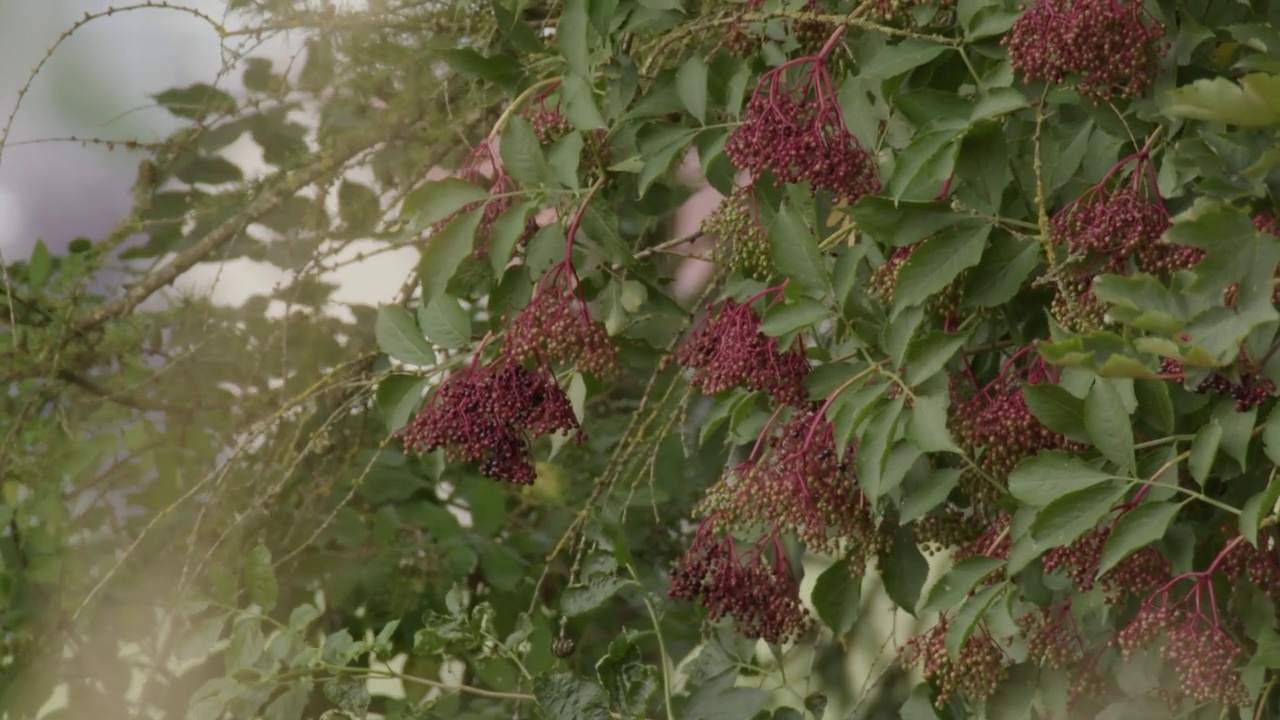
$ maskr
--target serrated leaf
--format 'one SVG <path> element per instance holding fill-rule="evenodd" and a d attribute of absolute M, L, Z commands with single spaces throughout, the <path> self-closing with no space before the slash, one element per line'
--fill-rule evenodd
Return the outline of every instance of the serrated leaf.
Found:
<path fill-rule="evenodd" d="M 1258 544 L 1257 539 L 1263 520 L 1271 514 L 1280 500 L 1280 483 L 1275 478 L 1271 478 L 1263 491 L 1256 494 L 1247 501 L 1242 509 L 1239 520 L 1240 535 L 1257 548 Z"/>
<path fill-rule="evenodd" d="M 415 365 L 426 366 L 435 364 L 435 352 L 415 323 L 412 315 L 402 307 L 390 305 L 379 306 L 375 327 L 375 336 L 381 350 L 389 356 L 399 361 Z"/>
<path fill-rule="evenodd" d="M 641 129 L 636 138 L 644 163 L 637 181 L 637 194 L 643 196 L 652 183 L 667 173 L 675 160 L 683 153 L 698 134 L 698 130 L 664 122 L 650 124 Z"/>
<path fill-rule="evenodd" d="M 1104 516 L 1111 512 L 1116 503 L 1126 493 L 1126 488 L 1112 483 L 1104 483 L 1079 490 L 1061 496 L 1040 510 L 1031 526 L 1031 533 L 1040 549 L 1045 550 L 1069 544 L 1097 526 Z"/>
<path fill-rule="evenodd" d="M 707 103 L 708 79 L 708 71 L 706 66 L 699 55 L 695 53 L 680 68 L 676 74 L 676 90 L 686 110 L 700 122 L 705 122 Z"/>
<path fill-rule="evenodd" d="M 466 347 L 471 341 L 471 318 L 469 312 L 463 308 L 456 298 L 442 294 L 423 307 L 419 308 L 417 314 L 419 324 L 425 337 L 439 347 L 451 349 Z"/>
<path fill-rule="evenodd" d="M 1280 405 L 1276 405 L 1270 412 L 1266 421 L 1262 436 L 1264 452 L 1273 464 L 1280 465 Z"/>
<path fill-rule="evenodd" d="M 950 399 L 944 394 L 918 396 L 914 401 L 906 430 L 906 437 L 923 452 L 962 452 L 955 443 L 947 427 L 947 409 Z"/>
<path fill-rule="evenodd" d="M 819 575 L 812 590 L 811 601 L 820 619 L 839 637 L 851 629 L 859 614 L 861 578 L 856 578 L 851 575 L 848 563 L 837 561 Z"/>
<path fill-rule="evenodd" d="M 1041 383 L 1034 385 L 1024 385 L 1023 390 L 1024 399 L 1033 416 L 1048 428 L 1073 440 L 1082 440 L 1087 437 L 1086 433 L 1084 413 L 1084 401 L 1057 384 Z"/>
<path fill-rule="evenodd" d="M 274 606 L 278 598 L 278 586 L 272 563 L 272 558 L 269 549 L 262 545 L 257 545 L 250 553 L 245 566 L 245 583 L 251 601 L 258 604 L 265 611 L 270 611 Z"/>
<path fill-rule="evenodd" d="M 656 667 L 644 663 L 640 650 L 630 638 L 624 635 L 618 637 L 610 644 L 608 653 L 596 663 L 597 676 L 613 704 L 620 709 L 624 717 L 642 716 L 649 700 L 656 692 L 659 686 L 659 673 Z"/>
<path fill-rule="evenodd" d="M 812 232 L 796 210 L 789 205 L 782 205 L 768 229 L 768 236 L 772 258 L 779 271 L 806 290 L 823 293 L 827 290 L 829 283 L 826 265 L 818 249 L 818 243 Z"/>
<path fill-rule="evenodd" d="M 405 425 L 414 411 L 422 401 L 424 391 L 432 381 L 428 378 L 399 374 L 390 374 L 379 381 L 375 396 L 376 405 L 389 431 L 397 431 Z"/>
<path fill-rule="evenodd" d="M 1136 470 L 1136 465 L 1132 424 L 1123 402 L 1112 381 L 1099 379 L 1092 387 L 1084 403 L 1084 420 L 1086 429 L 1092 442 L 1105 457 L 1120 466 L 1123 472 L 1132 474 Z"/>
<path fill-rule="evenodd" d="M 981 259 L 967 279 L 963 291 L 963 305 L 970 307 L 999 307 L 1012 300 L 1038 263 L 1040 255 L 1040 247 L 1036 242 L 1024 241 L 1002 234 L 990 242 Z"/>
<path fill-rule="evenodd" d="M 1099 568 L 1096 576 L 1100 577 L 1134 551 L 1152 544 L 1164 537 L 1169 525 L 1186 503 L 1147 502 L 1121 515 L 1107 539 L 1102 552 Z"/>
<path fill-rule="evenodd" d="M 1004 560 L 995 557 L 975 556 L 961 561 L 940 577 L 930 589 L 922 610 L 929 612 L 943 612 L 955 610 L 977 585 L 1006 563 Z"/>
<path fill-rule="evenodd" d="M 586 578 L 585 582 L 567 587 L 561 595 L 561 613 L 567 617 L 574 617 L 590 611 L 598 607 L 611 597 L 620 589 L 631 582 L 615 575 L 602 575 Z"/>
<path fill-rule="evenodd" d="M 970 333 L 931 332 L 916 338 L 909 344 L 904 359 L 906 380 L 913 386 L 920 385 L 944 368 L 946 364 L 969 341 Z"/>
<path fill-rule="evenodd" d="M 535 677 L 533 681 L 533 693 L 537 701 L 549 720 L 609 720 L 610 716 L 607 693 L 600 686 L 577 677 L 570 673 L 559 673 L 552 675 Z"/>
<path fill-rule="evenodd" d="M 886 197 L 866 195 L 845 211 L 856 221 L 858 230 L 879 243 L 893 247 L 904 247 L 920 241 L 967 218 L 951 209 L 950 203 L 938 201 L 896 201 Z"/>
<path fill-rule="evenodd" d="M 1020 463 L 1011 473 L 1009 479 L 1009 492 L 1021 503 L 1035 507 L 1044 507 L 1062 496 L 1112 480 L 1111 474 L 1089 466 L 1083 459 L 1059 451 L 1042 452 Z"/>
<path fill-rule="evenodd" d="M 499 147 L 503 168 L 520 186 L 536 186 L 547 182 L 552 176 L 540 143 L 529 121 L 518 115 L 510 118 L 501 139 Z"/>
<path fill-rule="evenodd" d="M 425 183 L 408 194 L 403 201 L 401 215 L 406 218 L 412 218 L 415 231 L 420 232 L 453 215 L 469 204 L 482 201 L 489 197 L 489 192 L 475 185 L 456 178 L 447 178 L 441 180 Z"/>
<path fill-rule="evenodd" d="M 1223 428 L 1215 421 L 1211 421 L 1202 427 L 1197 433 L 1191 444 L 1188 467 L 1192 476 L 1200 486 L 1204 486 L 1212 469 L 1218 453 L 1223 435 Z"/>
<path fill-rule="evenodd" d="M 886 184 L 886 194 L 895 199 L 902 199 L 908 196 L 918 200 L 921 195 L 935 196 L 946 178 L 952 174 L 960 147 L 960 140 L 964 134 L 965 126 L 957 127 L 945 126 L 940 129 L 922 131 L 915 136 L 910 144 L 899 153 L 895 160 L 892 172 Z"/>
<path fill-rule="evenodd" d="M 860 70 L 859 78 L 865 80 L 881 80 L 895 77 L 927 63 L 949 50 L 948 46 L 922 40 L 908 39 L 897 44 L 883 48 L 868 60 Z"/>
<path fill-rule="evenodd" d="M 977 264 L 981 258 L 986 240 L 991 230 L 989 225 L 977 226 L 966 224 L 940 234 L 926 241 L 913 251 L 900 270 L 894 292 L 895 307 L 908 307 L 922 304 L 931 296 L 947 287 L 962 271 Z"/>
<path fill-rule="evenodd" d="M 593 88 L 589 81 L 572 73 L 562 80 L 559 91 L 565 116 L 576 129 L 584 131 L 604 129 L 608 126 L 597 105 Z"/>
<path fill-rule="evenodd" d="M 778 337 L 810 326 L 831 316 L 832 312 L 819 302 L 802 296 L 796 302 L 771 306 L 766 312 L 760 326 L 760 332 L 767 336 Z"/>
<path fill-rule="evenodd" d="M 422 303 L 429 303 L 442 293 L 463 262 L 472 252 L 476 230 L 483 212 L 481 207 L 452 219 L 441 229 L 429 237 L 419 264 L 422 281 Z"/>
<path fill-rule="evenodd" d="M 589 20 L 586 0 L 566 0 L 556 27 L 556 39 L 557 45 L 570 71 L 578 76 L 585 77 L 590 75 L 590 48 L 588 40 Z"/>
<path fill-rule="evenodd" d="M 956 612 L 948 629 L 945 644 L 949 656 L 954 659 L 959 659 L 961 648 L 972 635 L 978 624 L 986 614 L 992 604 L 1008 590 L 1006 584 L 987 586 L 967 599 Z"/>
<path fill-rule="evenodd" d="M 929 573 L 929 565 L 916 543 L 911 525 L 903 525 L 895 536 L 889 551 L 883 561 L 881 569 L 885 590 L 890 599 L 901 608 L 914 616 L 920 600 L 921 591 Z"/>
<path fill-rule="evenodd" d="M 936 507 L 942 504 L 958 484 L 963 470 L 956 468 L 944 468 L 920 475 L 916 481 L 910 476 L 904 480 L 899 519 L 902 524 L 909 523 L 927 514 Z"/>
<path fill-rule="evenodd" d="M 1223 77 L 1202 79 L 1171 91 L 1164 112 L 1169 115 L 1247 127 L 1264 127 L 1280 125 L 1280 76 L 1254 72 L 1241 78 L 1238 83 Z"/>

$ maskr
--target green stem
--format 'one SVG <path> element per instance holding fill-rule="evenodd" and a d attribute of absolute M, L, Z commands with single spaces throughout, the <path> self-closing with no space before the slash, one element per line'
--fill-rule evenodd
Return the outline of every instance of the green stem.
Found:
<path fill-rule="evenodd" d="M 676 716 L 673 710 L 669 661 L 661 628 L 656 611 L 634 568 L 628 564 L 628 570 L 640 591 L 642 601 L 645 606 L 653 625 L 661 658 L 661 666 L 663 678 L 663 693 L 664 705 L 668 720 L 674 720 Z"/>

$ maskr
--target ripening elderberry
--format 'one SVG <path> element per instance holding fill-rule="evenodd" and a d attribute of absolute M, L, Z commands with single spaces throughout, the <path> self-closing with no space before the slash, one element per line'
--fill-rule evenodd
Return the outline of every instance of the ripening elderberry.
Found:
<path fill-rule="evenodd" d="M 901 270 L 916 250 L 922 246 L 922 242 L 906 246 L 895 248 L 883 264 L 874 271 L 868 281 L 868 292 L 888 305 L 893 305 L 896 287 Z M 957 316 L 963 297 L 963 289 L 970 272 L 966 268 L 951 283 L 928 299 L 925 304 L 925 311 L 938 317 L 947 318 Z"/>
<path fill-rule="evenodd" d="M 956 658 L 950 656 L 946 647 L 946 638 L 950 620 L 944 614 L 935 626 L 921 635 L 912 639 L 898 651 L 906 668 L 920 667 L 924 676 L 938 691 L 935 703 L 941 708 L 958 692 L 963 692 L 970 700 L 981 701 L 991 696 L 1008 673 L 1008 666 L 1003 652 L 983 627 L 977 628 L 961 647 Z"/>
<path fill-rule="evenodd" d="M 560 107 L 559 103 L 548 105 L 548 96 L 554 86 L 545 93 L 537 97 L 533 102 L 522 114 L 530 123 L 540 144 L 545 146 L 553 144 L 573 132 L 574 127 Z M 598 177 L 601 171 L 608 166 L 609 149 L 604 129 L 582 132 L 582 148 L 580 156 L 580 164 L 588 178 Z"/>
<path fill-rule="evenodd" d="M 494 365 L 468 367 L 451 375 L 434 392 L 414 419 L 397 433 L 407 449 L 422 455 L 444 447 L 451 460 L 478 463 L 481 474 L 519 484 L 531 484 L 536 476 L 528 439 L 557 432 L 574 433 L 581 440 L 581 430 L 568 397 L 545 368 L 530 370 L 514 362 L 501 361 Z"/>
<path fill-rule="evenodd" d="M 1070 600 L 1060 604 L 1039 608 L 1016 619 L 1026 639 L 1028 657 L 1044 667 L 1055 669 L 1067 668 L 1081 659 L 1084 653 L 1084 644 L 1074 617 Z"/>
<path fill-rule="evenodd" d="M 733 387 L 765 392 L 778 401 L 798 406 L 806 403 L 808 399 L 803 383 L 811 368 L 799 343 L 784 351 L 780 351 L 777 338 L 767 337 L 759 331 L 761 319 L 750 306 L 727 298 L 719 308 L 706 316 L 677 352 L 676 359 L 681 365 L 694 371 L 692 384 L 707 394 L 713 395 Z"/>
<path fill-rule="evenodd" d="M 880 188 L 875 165 L 870 155 L 847 129 L 826 64 L 828 59 L 821 54 L 789 61 L 763 75 L 745 111 L 743 123 L 731 133 L 723 150 L 735 166 L 749 172 L 754 180 L 770 173 L 778 184 L 808 183 L 811 191 L 828 191 L 840 202 L 852 204 L 864 195 L 877 193 Z M 799 74 L 796 82 L 787 79 L 788 70 Z"/>
<path fill-rule="evenodd" d="M 781 644 L 799 639 L 813 627 L 813 621 L 799 598 L 799 584 L 776 535 L 770 534 L 761 537 L 746 550 L 739 554 L 731 535 L 715 533 L 712 517 L 699 528 L 689 550 L 672 571 L 669 597 L 689 600 L 699 599 L 713 622 L 727 615 L 733 617 L 736 630 L 746 638 Z"/>
<path fill-rule="evenodd" d="M 833 555 L 847 553 L 855 571 L 860 571 L 881 548 L 869 504 L 857 489 L 853 468 L 855 451 L 852 445 L 846 448 L 842 457 L 837 457 L 831 422 L 811 411 L 798 412 L 773 435 L 760 458 L 744 463 L 708 491 L 700 509 L 728 528 L 745 531 L 781 527 L 795 534 L 810 550 Z"/>
<path fill-rule="evenodd" d="M 1153 84 L 1160 59 L 1167 50 L 1163 28 L 1150 17 L 1140 0 L 1034 0 L 1012 26 L 1001 43 L 1008 49 L 1011 66 L 1023 73 L 1025 82 L 1042 80 L 1052 84 L 1070 83 L 1082 95 L 1096 102 L 1137 97 Z"/>
<path fill-rule="evenodd" d="M 543 279 L 529 303 L 509 325 L 504 340 L 505 353 L 518 360 L 542 362 L 553 361 L 574 362 L 580 371 L 599 376 L 610 374 L 617 370 L 617 354 L 600 324 L 592 320 L 585 303 L 577 295 L 578 279 L 570 264 L 562 262 L 554 266 Z"/>
<path fill-rule="evenodd" d="M 1220 373 L 1211 373 L 1195 387 L 1195 392 L 1199 394 L 1215 394 L 1229 397 L 1235 400 L 1235 409 L 1239 412 L 1246 412 L 1260 405 L 1275 395 L 1276 391 L 1275 383 L 1269 378 L 1250 372 L 1239 372 L 1239 382 L 1234 382 Z M 1161 373 L 1179 379 L 1184 378 L 1184 365 L 1173 359 L 1164 359 L 1161 364 Z"/>
<path fill-rule="evenodd" d="M 1107 603 L 1117 605 L 1132 597 L 1146 597 L 1170 579 L 1170 565 L 1154 547 L 1144 547 L 1124 558 L 1099 579 Z M 1101 562 L 1103 550 L 1115 525 L 1107 524 L 1086 534 L 1070 544 L 1053 549 L 1044 556 L 1044 568 L 1047 573 L 1060 572 L 1073 581 L 1078 591 L 1087 592 L 1093 588 Z"/>
<path fill-rule="evenodd" d="M 742 276 L 763 280 L 774 274 L 767 234 L 759 219 L 751 186 L 742 186 L 734 189 L 701 224 L 701 232 L 719 238 L 718 252 L 727 256 L 729 266 Z"/>

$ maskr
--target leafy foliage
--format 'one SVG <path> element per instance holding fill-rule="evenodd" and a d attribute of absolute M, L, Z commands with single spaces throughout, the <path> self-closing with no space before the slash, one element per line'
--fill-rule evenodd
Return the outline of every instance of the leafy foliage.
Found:
<path fill-rule="evenodd" d="M 7 392 L 0 401 L 0 586 L 4 616 L 0 713 L 7 717 L 364 718 L 399 718 L 1270 717 L 1280 711 L 1275 605 L 1280 601 L 1280 402 L 1279 90 L 1275 7 L 1219 0 L 975 2 L 566 0 L 562 3 L 386 2 L 316 13 L 284 0 L 229 0 L 226 19 L 166 5 L 143 4 L 85 17 L 68 34 L 124 11 L 161 8 L 194 15 L 225 40 L 249 38 L 222 78 L 157 93 L 152 100 L 184 126 L 161 143 L 122 143 L 142 158 L 130 216 L 112 233 L 3 265 L 0 342 Z M 231 308 L 194 296 L 147 303 L 194 268 L 242 258 L 284 270 L 281 284 Z M 391 303 L 338 305 L 330 273 L 354 245 L 418 257 Z M 296 68 L 249 56 L 256 41 L 295 30 L 306 37 Z M 694 235 L 672 236 L 672 221 L 703 186 L 724 198 Z M 247 173 L 226 152 L 241 139 L 259 147 L 268 172 Z"/>

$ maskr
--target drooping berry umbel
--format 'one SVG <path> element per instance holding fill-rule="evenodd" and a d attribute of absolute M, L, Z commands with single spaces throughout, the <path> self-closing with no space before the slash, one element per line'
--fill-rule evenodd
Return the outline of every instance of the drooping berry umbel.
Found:
<path fill-rule="evenodd" d="M 518 360 L 541 362 L 556 361 L 573 362 L 580 371 L 598 376 L 609 375 L 617 369 L 617 355 L 602 326 L 591 318 L 586 304 L 577 294 L 580 282 L 571 264 L 562 262 L 552 267 L 536 290 L 528 305 L 516 316 L 507 329 L 504 341 L 505 351 Z"/>
<path fill-rule="evenodd" d="M 777 338 L 765 336 L 760 330 L 761 319 L 751 307 L 751 301 L 768 292 L 780 296 L 782 285 L 765 291 L 741 305 L 730 298 L 705 316 L 676 353 L 677 362 L 693 371 L 692 384 L 711 396 L 736 386 L 765 392 L 777 401 L 794 405 L 804 404 L 808 398 L 803 385 L 810 368 L 802 348 L 797 344 L 785 350 L 780 350 Z"/>
<path fill-rule="evenodd" d="M 827 191 L 838 201 L 852 204 L 864 195 L 877 193 L 881 189 L 873 159 L 847 128 L 827 66 L 828 58 L 845 28 L 839 27 L 817 54 L 789 61 L 766 73 L 761 79 L 745 110 L 743 123 L 729 135 L 724 151 L 734 166 L 749 172 L 754 180 L 770 174 L 777 183 L 807 183 L 812 191 Z"/>
<path fill-rule="evenodd" d="M 1034 0 L 1012 26 L 1002 42 L 1009 52 L 1010 63 L 1029 82 L 1040 80 L 1053 84 L 1070 84 L 1082 95 L 1096 102 L 1137 97 L 1153 84 L 1160 60 L 1166 50 L 1163 28 L 1151 18 L 1140 0 Z"/>
<path fill-rule="evenodd" d="M 517 363 L 500 361 L 492 365 L 473 364 L 449 376 L 431 395 L 417 416 L 397 433 L 408 450 L 422 455 L 444 447 L 450 460 L 478 463 L 480 472 L 489 477 L 519 484 L 531 484 L 536 474 L 530 451 L 530 439 L 556 432 L 575 433 L 581 438 L 580 427 L 568 397 L 545 368 L 530 370 Z"/>
<path fill-rule="evenodd" d="M 744 276 L 763 280 L 774 274 L 767 234 L 761 222 L 752 186 L 740 186 L 720 202 L 716 209 L 701 223 L 701 232 L 720 238 L 716 249 L 734 271 Z"/>

